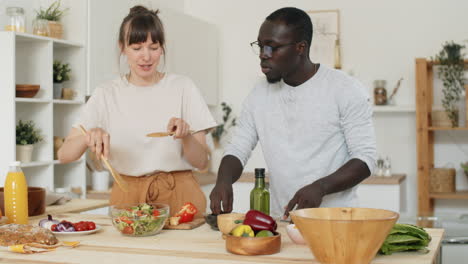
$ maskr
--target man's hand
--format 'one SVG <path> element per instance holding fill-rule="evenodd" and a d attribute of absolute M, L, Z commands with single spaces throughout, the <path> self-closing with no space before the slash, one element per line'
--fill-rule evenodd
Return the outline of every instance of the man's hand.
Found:
<path fill-rule="evenodd" d="M 212 191 L 210 195 L 210 207 L 212 211 L 213 214 L 217 215 L 223 213 L 229 213 L 232 211 L 233 199 L 233 195 L 232 184 L 228 183 L 217 183 Z M 222 209 L 221 207 L 222 204 Z"/>
<path fill-rule="evenodd" d="M 322 202 L 323 196 L 325 195 L 322 188 L 318 182 L 313 183 L 305 186 L 296 192 L 296 193 L 285 208 L 285 212 L 283 218 L 285 219 L 289 216 L 289 212 L 297 205 L 296 209 L 311 208 L 319 207 Z"/>

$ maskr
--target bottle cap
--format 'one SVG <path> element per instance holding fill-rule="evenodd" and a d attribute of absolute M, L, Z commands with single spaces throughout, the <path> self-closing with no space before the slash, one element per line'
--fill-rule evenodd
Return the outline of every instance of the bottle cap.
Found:
<path fill-rule="evenodd" d="M 265 169 L 263 168 L 256 168 L 255 171 L 255 178 L 264 178 L 265 176 Z"/>
<path fill-rule="evenodd" d="M 14 161 L 10 163 L 10 166 L 18 167 L 21 166 L 21 162 L 19 161 Z"/>

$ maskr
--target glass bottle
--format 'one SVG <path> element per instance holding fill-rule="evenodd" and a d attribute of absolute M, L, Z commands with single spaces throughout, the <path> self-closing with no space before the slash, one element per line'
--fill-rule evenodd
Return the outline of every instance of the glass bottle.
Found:
<path fill-rule="evenodd" d="M 250 192 L 250 210 L 257 210 L 262 212 L 268 215 L 270 214 L 270 194 L 268 190 L 265 185 L 265 168 L 255 168 L 255 185 L 254 189 Z"/>
<path fill-rule="evenodd" d="M 21 163 L 19 161 L 15 161 L 10 164 L 9 170 L 5 181 L 4 192 L 4 201 L 5 215 L 7 216 L 11 223 L 20 224 L 28 224 L 28 189 L 26 179 L 20 167 Z"/>
<path fill-rule="evenodd" d="M 386 105 L 387 103 L 387 92 L 385 88 L 386 82 L 385 80 L 375 80 L 374 83 L 374 101 L 375 105 Z"/>
<path fill-rule="evenodd" d="M 48 20 L 42 19 L 35 19 L 33 23 L 33 34 L 46 37 L 50 35 L 49 28 Z"/>
<path fill-rule="evenodd" d="M 5 25 L 5 30 L 8 31 L 25 32 L 25 20 L 24 9 L 20 7 L 7 7 L 6 9 L 6 13 L 8 17 L 8 21 L 6 27 Z"/>

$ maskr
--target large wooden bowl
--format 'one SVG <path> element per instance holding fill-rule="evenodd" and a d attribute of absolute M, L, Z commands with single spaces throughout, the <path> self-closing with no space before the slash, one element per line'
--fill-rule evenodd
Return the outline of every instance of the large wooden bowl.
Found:
<path fill-rule="evenodd" d="M 323 264 L 329 264 L 370 263 L 400 215 L 391 211 L 379 209 L 357 208 L 311 208 L 309 209 L 303 209 L 290 212 L 291 217 L 298 228 L 316 259 Z"/>
<path fill-rule="evenodd" d="M 32 98 L 33 97 L 37 94 L 40 88 L 40 86 L 38 85 L 33 85 L 17 84 L 16 87 L 16 97 Z"/>
<path fill-rule="evenodd" d="M 230 235 L 226 235 L 226 250 L 234 254 L 243 255 L 267 255 L 274 254 L 279 252 L 281 247 L 281 234 L 276 235 L 271 237 L 238 237 Z"/>
<path fill-rule="evenodd" d="M 46 197 L 46 192 L 44 188 L 36 187 L 28 187 L 28 215 L 31 216 L 35 216 L 40 215 L 45 213 L 46 203 L 45 205 Z M 5 215 L 4 204 L 4 189 L 2 186 L 0 189 L 0 208 Z"/>

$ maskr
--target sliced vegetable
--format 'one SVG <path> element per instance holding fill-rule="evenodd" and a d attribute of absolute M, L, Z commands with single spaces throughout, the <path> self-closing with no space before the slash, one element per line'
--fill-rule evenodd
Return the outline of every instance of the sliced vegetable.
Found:
<path fill-rule="evenodd" d="M 198 210 L 192 203 L 188 202 L 186 202 L 182 207 L 180 211 L 174 216 L 176 217 L 180 217 L 179 222 L 179 224 L 193 221 L 193 219 Z"/>
<path fill-rule="evenodd" d="M 59 224 L 59 221 L 53 219 L 51 215 L 49 214 L 47 219 L 43 219 L 39 221 L 39 226 L 45 228 L 49 230 L 51 230 L 52 225 L 57 224 Z"/>
<path fill-rule="evenodd" d="M 276 222 L 272 217 L 257 210 L 251 210 L 249 211 L 248 211 L 243 222 L 244 225 L 248 225 L 256 232 L 263 230 L 275 231 L 277 227 L 277 223 Z"/>

